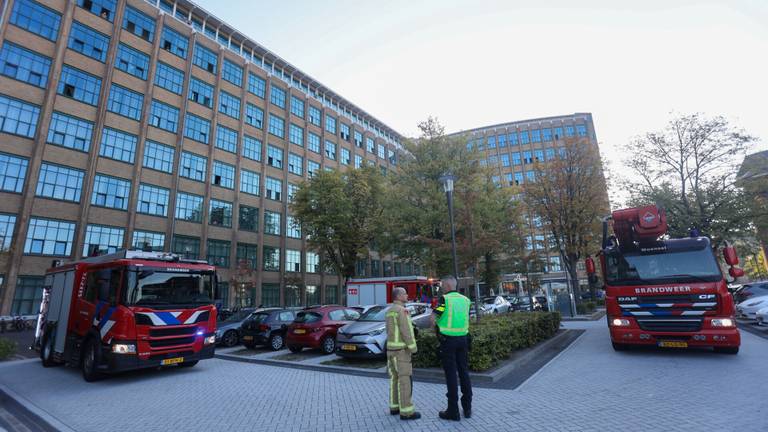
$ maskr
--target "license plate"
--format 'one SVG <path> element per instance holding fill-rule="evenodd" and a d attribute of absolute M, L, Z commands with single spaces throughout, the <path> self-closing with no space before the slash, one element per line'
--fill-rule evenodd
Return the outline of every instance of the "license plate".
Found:
<path fill-rule="evenodd" d="M 161 361 L 161 365 L 171 365 L 175 364 L 182 363 L 184 359 L 183 357 L 176 357 L 178 358 L 173 358 L 165 359 Z"/>
<path fill-rule="evenodd" d="M 688 346 L 687 342 L 679 341 L 660 341 L 659 344 L 660 347 L 673 348 L 687 348 Z"/>
<path fill-rule="evenodd" d="M 248 335 L 244 335 L 246 336 L 243 336 L 243 340 L 248 341 L 253 340 L 253 336 Z"/>
<path fill-rule="evenodd" d="M 305 334 L 306 332 L 306 330 L 304 329 L 295 329 L 294 332 L 294 334 Z"/>
<path fill-rule="evenodd" d="M 344 344 L 341 346 L 341 350 L 348 351 L 355 351 L 357 350 L 357 346 L 352 344 Z"/>

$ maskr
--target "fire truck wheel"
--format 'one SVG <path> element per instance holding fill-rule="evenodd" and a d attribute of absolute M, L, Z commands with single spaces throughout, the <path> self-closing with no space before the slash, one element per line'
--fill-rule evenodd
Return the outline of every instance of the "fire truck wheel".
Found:
<path fill-rule="evenodd" d="M 87 340 L 83 349 L 83 354 L 81 362 L 83 377 L 87 382 L 91 382 L 99 380 L 102 377 L 100 372 L 97 370 L 98 358 L 98 348 L 97 341 L 92 337 Z"/>
<path fill-rule="evenodd" d="M 179 366 L 182 367 L 187 368 L 194 367 L 198 362 L 198 360 L 193 360 L 195 361 L 190 361 L 181 363 Z"/>
<path fill-rule="evenodd" d="M 270 337 L 269 342 L 269 344 L 270 348 L 274 351 L 278 351 L 282 349 L 284 346 L 284 339 L 282 335 L 278 334 L 274 334 Z"/>
<path fill-rule="evenodd" d="M 613 349 L 616 351 L 625 351 L 629 349 L 629 345 L 613 342 L 612 343 Z"/>
<path fill-rule="evenodd" d="M 54 349 L 54 339 L 52 336 L 54 328 L 53 326 L 45 331 L 42 342 L 40 355 L 43 367 L 51 367 L 59 365 L 61 363 L 56 362 L 53 357 Z"/>
<path fill-rule="evenodd" d="M 737 347 L 715 347 L 714 350 L 716 353 L 729 354 L 734 355 L 738 354 L 739 350 L 739 349 L 738 345 Z"/>
<path fill-rule="evenodd" d="M 225 332 L 222 338 L 222 344 L 226 347 L 232 347 L 236 345 L 239 341 L 239 337 L 236 330 L 230 330 L 226 332 Z"/>
<path fill-rule="evenodd" d="M 327 336 L 322 340 L 321 345 L 321 349 L 324 354 L 332 354 L 334 353 L 336 348 L 336 344 L 335 340 L 333 336 Z"/>

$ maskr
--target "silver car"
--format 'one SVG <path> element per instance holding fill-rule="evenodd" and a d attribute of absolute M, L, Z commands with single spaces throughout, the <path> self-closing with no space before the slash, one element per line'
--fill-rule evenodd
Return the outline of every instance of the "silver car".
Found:
<path fill-rule="evenodd" d="M 512 311 L 512 307 L 508 300 L 502 296 L 496 296 L 486 297 L 483 299 L 483 303 L 481 307 L 485 314 L 491 314 L 508 313 Z"/>
<path fill-rule="evenodd" d="M 371 308 L 356 321 L 340 328 L 337 333 L 337 345 L 336 354 L 343 357 L 358 358 L 380 358 L 386 355 L 385 347 L 387 338 L 385 316 L 391 305 L 380 305 Z M 407 303 L 406 308 L 410 313 L 416 332 L 421 328 L 430 327 L 432 310 L 427 303 Z"/>

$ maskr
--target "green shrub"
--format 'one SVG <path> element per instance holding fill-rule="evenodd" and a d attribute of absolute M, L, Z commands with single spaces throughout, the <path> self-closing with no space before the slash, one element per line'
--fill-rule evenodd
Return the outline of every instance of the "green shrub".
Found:
<path fill-rule="evenodd" d="M 482 317 L 480 326 L 473 321 L 470 326 L 470 333 L 472 337 L 472 345 L 469 355 L 469 366 L 471 371 L 485 371 L 496 365 L 499 361 L 507 359 L 516 350 L 527 348 L 554 335 L 559 330 L 561 318 L 559 312 L 535 312 L 533 313 L 516 313 L 508 315 Z M 441 367 L 438 351 L 440 342 L 433 331 L 420 331 L 417 337 L 418 350 L 413 359 L 414 367 Z"/>
<path fill-rule="evenodd" d="M 16 352 L 16 343 L 10 339 L 0 338 L 0 360 L 5 360 Z"/>
<path fill-rule="evenodd" d="M 596 306 L 594 302 L 590 301 L 588 301 L 577 304 L 577 313 L 580 314 L 591 314 L 596 308 Z"/>

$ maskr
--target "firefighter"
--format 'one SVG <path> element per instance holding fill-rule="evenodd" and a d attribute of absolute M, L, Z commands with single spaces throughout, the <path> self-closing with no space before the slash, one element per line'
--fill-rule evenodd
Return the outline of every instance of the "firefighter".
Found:
<path fill-rule="evenodd" d="M 400 420 L 415 420 L 420 418 L 421 414 L 415 410 L 412 400 L 412 369 L 411 358 L 412 354 L 417 352 L 417 347 L 410 315 L 405 306 L 407 299 L 407 291 L 401 287 L 395 287 L 392 292 L 393 304 L 386 313 L 387 349 L 387 366 L 390 378 L 390 415 L 400 415 Z"/>
<path fill-rule="evenodd" d="M 471 340 L 469 334 L 469 312 L 471 303 L 468 298 L 455 291 L 457 282 L 453 276 L 442 278 L 442 289 L 443 295 L 434 311 L 440 346 L 440 356 L 446 378 L 448 406 L 446 410 L 438 412 L 441 419 L 459 421 L 460 417 L 458 406 L 458 389 L 457 376 L 461 386 L 462 397 L 461 402 L 465 418 L 471 418 L 472 391 L 468 367 L 468 355 Z"/>

